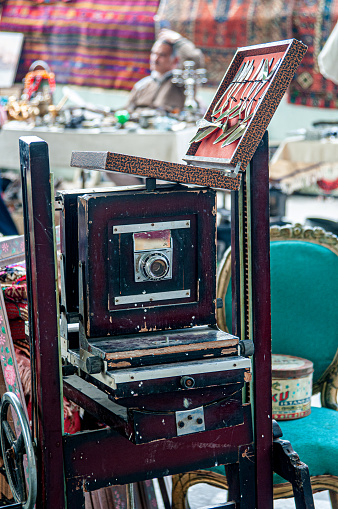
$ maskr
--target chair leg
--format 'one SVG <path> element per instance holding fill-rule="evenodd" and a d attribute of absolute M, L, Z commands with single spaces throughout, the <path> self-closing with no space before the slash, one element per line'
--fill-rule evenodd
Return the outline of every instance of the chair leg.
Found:
<path fill-rule="evenodd" d="M 256 506 L 256 493 L 255 458 L 255 454 L 254 449 L 252 444 L 247 446 L 240 446 L 239 465 L 239 476 L 240 480 L 241 500 L 240 508 L 246 509 L 255 508 Z"/>
<path fill-rule="evenodd" d="M 338 509 L 338 493 L 334 491 L 330 490 L 329 491 L 329 492 L 331 504 L 332 509 Z"/>
<path fill-rule="evenodd" d="M 228 494 L 228 500 L 232 500 L 236 502 L 236 507 L 243 509 L 254 509 L 256 504 L 255 481 L 255 456 L 252 444 L 239 447 L 239 464 L 226 465 L 226 473 L 229 487 Z"/>
<path fill-rule="evenodd" d="M 226 476 L 226 477 L 228 484 L 228 500 L 240 500 L 240 493 L 239 470 L 239 464 L 237 463 L 235 464 L 230 464 L 225 466 Z"/>
<path fill-rule="evenodd" d="M 165 509 L 170 509 L 171 506 L 164 478 L 163 477 L 158 479 L 159 486 L 162 498 L 162 499 Z"/>
<path fill-rule="evenodd" d="M 278 439 L 273 440 L 273 461 L 274 471 L 292 484 L 294 494 L 295 504 L 297 509 L 314 509 L 314 504 L 308 466 L 301 462 L 297 453 L 293 449 L 289 441 Z"/>

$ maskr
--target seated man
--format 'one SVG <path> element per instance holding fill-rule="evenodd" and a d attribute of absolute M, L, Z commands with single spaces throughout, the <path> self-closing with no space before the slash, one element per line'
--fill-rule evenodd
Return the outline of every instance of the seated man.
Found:
<path fill-rule="evenodd" d="M 129 100 L 126 108 L 136 116 L 143 110 L 149 109 L 154 110 L 161 110 L 168 113 L 180 112 L 183 109 L 185 100 L 184 86 L 179 86 L 171 81 L 173 74 L 173 69 L 182 67 L 183 62 L 187 60 L 194 60 L 196 69 L 202 67 L 204 63 L 203 55 L 201 50 L 197 49 L 193 43 L 184 38 L 176 32 L 164 28 L 160 33 L 158 38 L 151 49 L 150 64 L 151 74 L 136 83 L 130 93 Z M 106 176 L 118 186 L 143 184 L 144 178 L 122 173 L 110 172 Z"/>
<path fill-rule="evenodd" d="M 171 82 L 173 69 L 180 68 L 185 60 L 194 60 L 197 67 L 201 67 L 203 63 L 203 56 L 201 51 L 195 47 L 193 43 L 184 38 L 180 34 L 166 29 L 160 32 L 159 37 L 152 47 L 150 59 L 150 63 L 151 75 L 137 82 L 130 93 L 127 109 L 133 111 L 143 108 L 160 109 L 167 112 L 178 112 L 183 109 L 185 99 L 184 86 L 179 86 Z"/>

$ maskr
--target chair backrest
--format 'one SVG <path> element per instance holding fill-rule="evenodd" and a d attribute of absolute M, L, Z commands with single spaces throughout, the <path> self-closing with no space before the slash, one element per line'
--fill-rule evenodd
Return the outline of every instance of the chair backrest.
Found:
<path fill-rule="evenodd" d="M 335 357 L 337 363 L 338 341 L 338 309 L 337 302 L 338 280 L 338 237 L 320 228 L 303 227 L 299 224 L 279 227 L 275 226 L 271 228 L 270 258 L 271 262 L 271 303 L 272 349 L 273 353 L 293 355 L 311 360 L 314 364 L 313 382 L 318 385 L 324 378 Z M 225 305 L 218 313 L 217 320 L 220 328 L 226 328 L 231 332 L 231 293 L 229 251 L 221 262 L 218 281 L 218 297 L 224 297 Z"/>

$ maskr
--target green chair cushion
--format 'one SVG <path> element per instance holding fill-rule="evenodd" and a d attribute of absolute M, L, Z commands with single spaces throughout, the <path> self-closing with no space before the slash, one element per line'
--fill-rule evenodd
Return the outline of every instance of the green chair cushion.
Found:
<path fill-rule="evenodd" d="M 301 419 L 286 421 L 278 421 L 283 433 L 282 439 L 289 440 L 293 448 L 298 454 L 301 461 L 308 465 L 311 476 L 322 475 L 328 474 L 338 476 L 338 412 L 327 408 L 311 407 L 311 414 Z M 280 476 L 274 475 L 274 483 L 286 482 Z"/>
<path fill-rule="evenodd" d="M 326 474 L 338 476 L 338 412 L 325 408 L 312 407 L 310 415 L 301 419 L 286 421 L 279 421 L 283 434 L 282 439 L 288 440 L 300 457 L 301 461 L 308 465 L 311 476 L 322 475 Z M 206 469 L 225 476 L 225 469 L 223 465 Z M 273 480 L 274 484 L 287 482 L 275 473 Z"/>

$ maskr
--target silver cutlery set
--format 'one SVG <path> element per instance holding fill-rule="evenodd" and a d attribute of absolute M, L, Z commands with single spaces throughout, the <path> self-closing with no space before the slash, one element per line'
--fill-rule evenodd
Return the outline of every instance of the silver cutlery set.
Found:
<path fill-rule="evenodd" d="M 275 63 L 273 58 L 270 60 L 263 58 L 255 70 L 255 61 L 248 60 L 242 64 L 234 78 L 216 104 L 211 114 L 212 120 L 211 122 L 205 119 L 199 120 L 196 124 L 199 130 L 190 142 L 191 143 L 200 141 L 210 135 L 219 128 L 223 132 L 214 140 L 213 145 L 222 141 L 222 148 L 241 138 L 251 118 L 255 112 L 263 96 L 256 98 L 278 69 L 282 60 L 280 57 Z M 237 122 L 233 125 L 229 127 L 229 121 L 237 117 Z"/>

